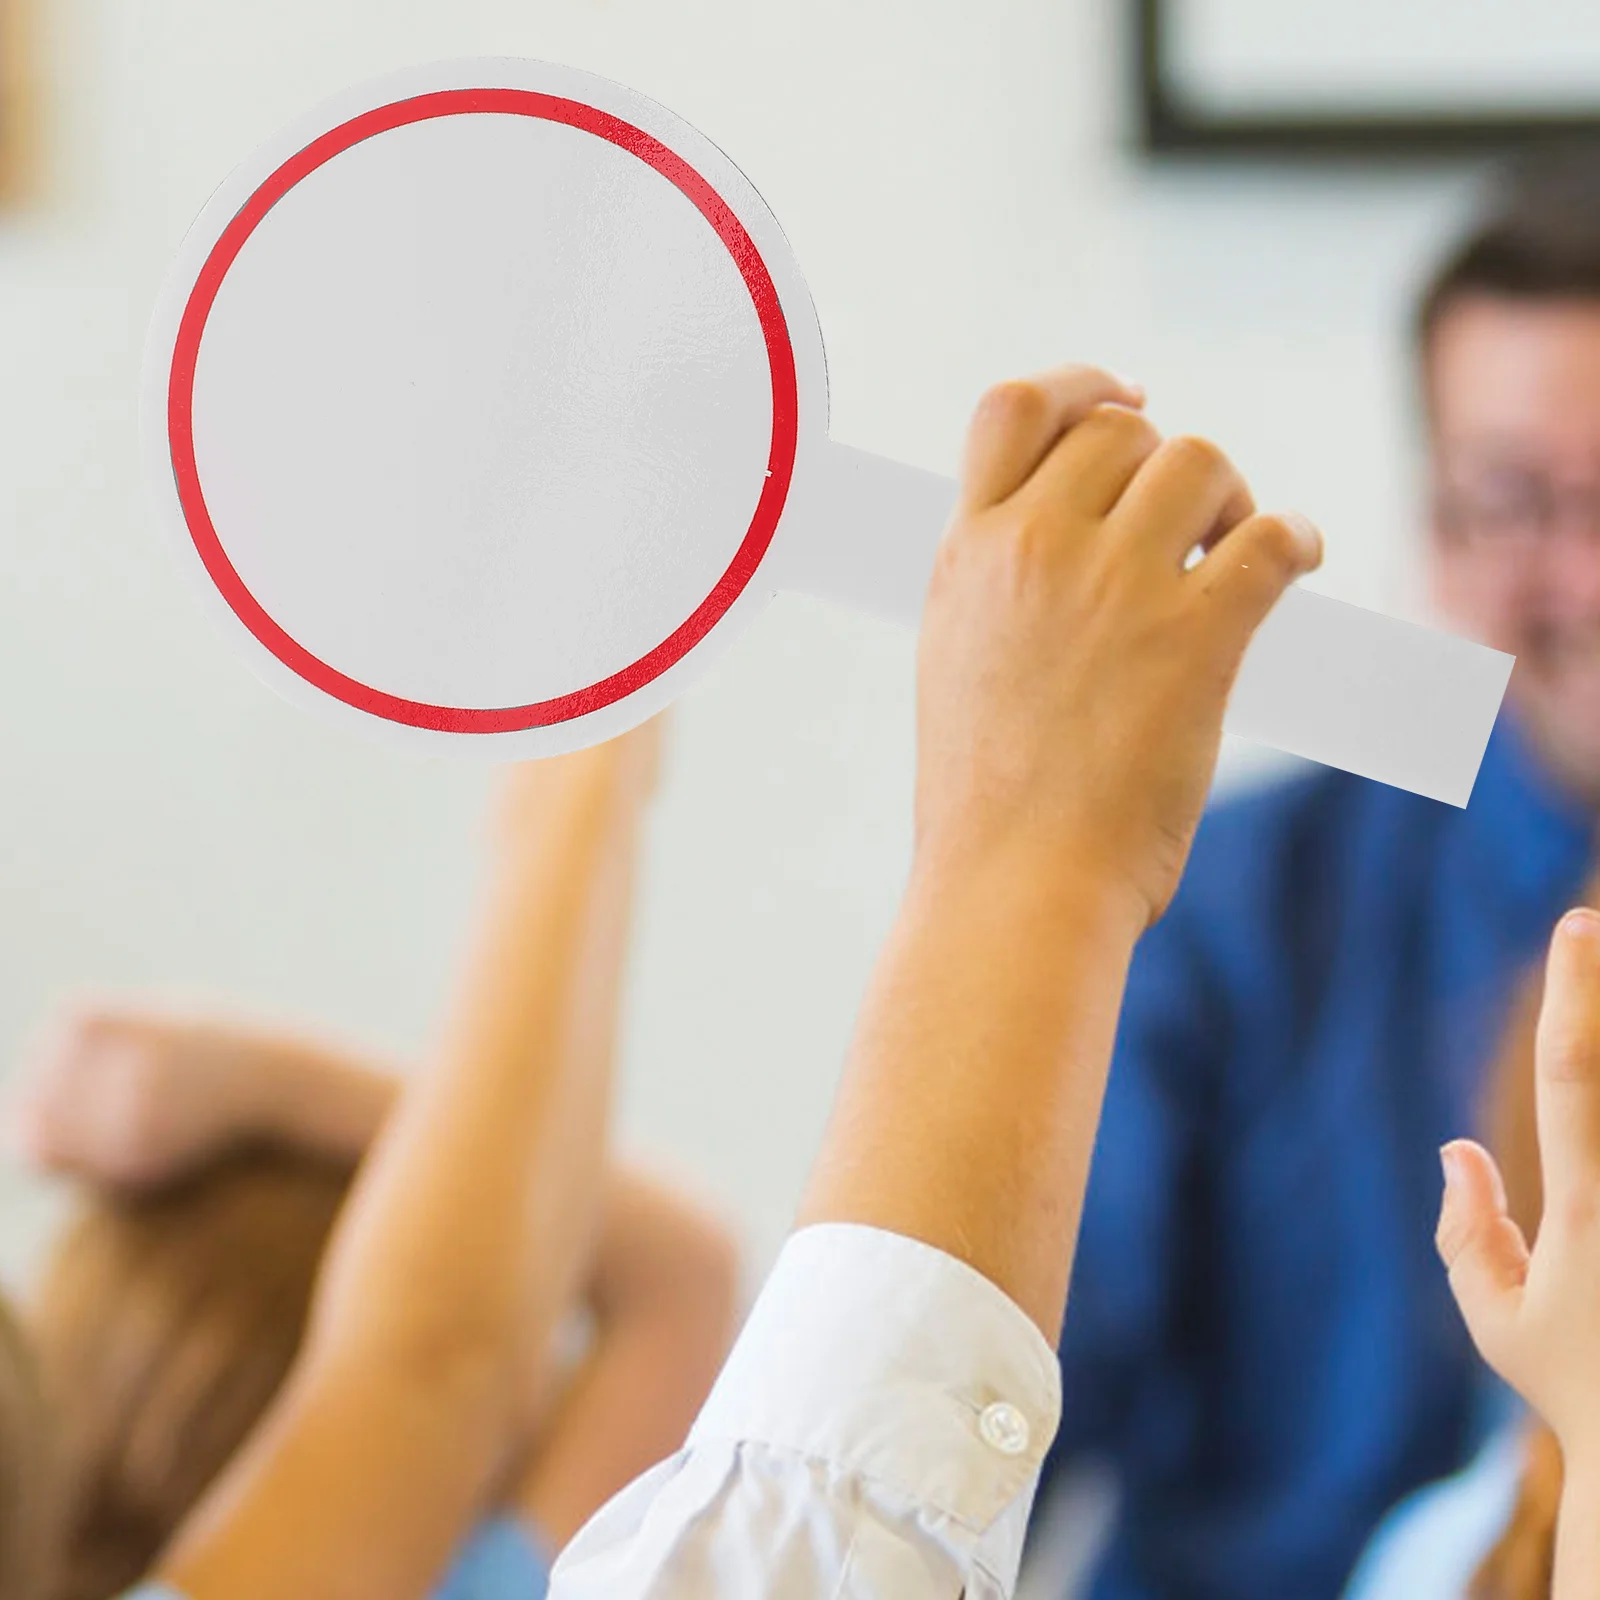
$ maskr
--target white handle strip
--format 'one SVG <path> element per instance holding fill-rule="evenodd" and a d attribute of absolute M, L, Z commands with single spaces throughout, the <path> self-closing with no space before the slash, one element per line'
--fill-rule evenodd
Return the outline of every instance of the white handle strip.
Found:
<path fill-rule="evenodd" d="M 1295 586 L 1285 593 L 1253 638 L 1231 696 L 1224 726 L 1231 733 L 1457 806 L 1466 806 L 1515 658 L 1450 634 L 1404 622 Z"/>
<path fill-rule="evenodd" d="M 784 543 L 777 581 L 783 589 L 808 594 L 916 626 L 919 620 L 937 546 L 954 507 L 958 487 L 953 480 L 828 440 L 824 450 L 807 461 L 791 489 L 780 536 Z"/>
<path fill-rule="evenodd" d="M 1395 619 L 1296 587 L 1287 592 L 1255 636 L 1242 666 L 1224 721 L 1229 732 L 1312 760 L 1458 806 L 1466 805 L 1510 675 L 1513 657 L 1457 637 Z M 831 441 L 796 482 L 785 518 L 781 586 L 915 625 L 920 616 L 937 545 L 954 503 L 957 485 L 945 478 Z"/>

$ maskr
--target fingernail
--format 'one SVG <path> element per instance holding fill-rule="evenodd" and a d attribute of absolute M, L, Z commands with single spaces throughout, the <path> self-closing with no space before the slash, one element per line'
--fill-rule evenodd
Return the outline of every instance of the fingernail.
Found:
<path fill-rule="evenodd" d="M 1284 512 L 1282 519 L 1294 533 L 1301 547 L 1306 569 L 1310 570 L 1321 564 L 1323 553 L 1323 539 L 1320 529 L 1311 520 L 1299 512 Z"/>
<path fill-rule="evenodd" d="M 1600 943 L 1600 912 L 1586 907 L 1578 907 L 1570 910 L 1564 915 L 1557 929 L 1564 937 L 1578 939 L 1591 944 Z"/>
<path fill-rule="evenodd" d="M 1457 1141 L 1451 1141 L 1442 1146 L 1439 1152 L 1446 1195 L 1458 1181 L 1460 1169 L 1460 1159 Z"/>

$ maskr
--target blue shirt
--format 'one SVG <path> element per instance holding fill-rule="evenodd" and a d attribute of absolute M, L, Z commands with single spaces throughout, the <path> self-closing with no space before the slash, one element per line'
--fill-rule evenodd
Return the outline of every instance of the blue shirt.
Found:
<path fill-rule="evenodd" d="M 1357 1566 L 1344 1600 L 1466 1600 L 1477 1572 L 1503 1534 L 1515 1510 L 1527 1453 L 1522 1429 L 1510 1426 L 1500 1431 L 1460 1473 L 1415 1492 L 1390 1514 Z"/>
<path fill-rule="evenodd" d="M 452 1568 L 434 1592 L 431 1600 L 544 1600 L 549 1584 L 550 1566 L 530 1532 L 514 1518 L 501 1516 L 485 1520 L 463 1544 Z M 120 1600 L 185 1600 L 184 1596 L 163 1583 L 148 1583 L 124 1594 Z"/>
<path fill-rule="evenodd" d="M 1091 1178 L 1062 1345 L 1065 1415 L 1053 1458 L 1106 1456 L 1121 1478 L 1120 1514 L 1093 1595 L 1108 1600 L 1333 1600 L 1381 1515 L 1408 1490 L 1457 1468 L 1471 1447 L 1479 1369 L 1434 1253 L 1442 1141 L 1474 1130 L 1477 1093 L 1515 982 L 1587 879 L 1595 822 L 1542 779 L 1508 717 L 1502 715 L 1465 811 L 1324 768 L 1213 808 L 1200 828 L 1186 878 L 1166 918 L 1144 939 L 1133 965 Z"/>

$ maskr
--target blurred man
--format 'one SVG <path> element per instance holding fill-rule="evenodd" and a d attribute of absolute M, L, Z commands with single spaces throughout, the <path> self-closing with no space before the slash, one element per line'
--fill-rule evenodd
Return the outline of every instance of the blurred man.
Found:
<path fill-rule="evenodd" d="M 1062 1347 L 1066 1412 L 1055 1459 L 1108 1457 L 1120 1478 L 1121 1512 L 1093 1593 L 1097 1600 L 1332 1600 L 1377 1518 L 1400 1494 L 1460 1463 L 1486 1422 L 1484 1385 L 1432 1249 L 1440 1143 L 1473 1128 L 1479 1080 L 1516 975 L 1584 884 L 1600 803 L 1600 151 L 1526 164 L 1428 288 L 1416 326 L 1434 488 L 1428 562 L 1434 595 L 1452 627 L 1519 657 L 1506 705 L 1465 812 L 1324 768 L 1217 808 L 1202 827 L 1179 899 L 1134 962 Z"/>

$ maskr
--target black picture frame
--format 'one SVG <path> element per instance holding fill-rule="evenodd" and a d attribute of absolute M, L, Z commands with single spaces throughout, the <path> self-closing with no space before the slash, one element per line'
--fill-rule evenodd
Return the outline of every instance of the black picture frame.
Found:
<path fill-rule="evenodd" d="M 1319 111 L 1304 117 L 1206 112 L 1189 106 L 1175 89 L 1170 51 L 1172 7 L 1183 0 L 1129 0 L 1133 10 L 1132 27 L 1138 110 L 1137 142 L 1148 155 L 1169 157 L 1307 157 L 1356 159 L 1490 156 L 1522 148 L 1600 138 L 1600 91 L 1593 113 L 1564 107 L 1545 114 L 1506 114 L 1467 105 L 1452 111 L 1427 110 L 1411 115 L 1376 115 L 1354 108 L 1347 116 Z"/>

